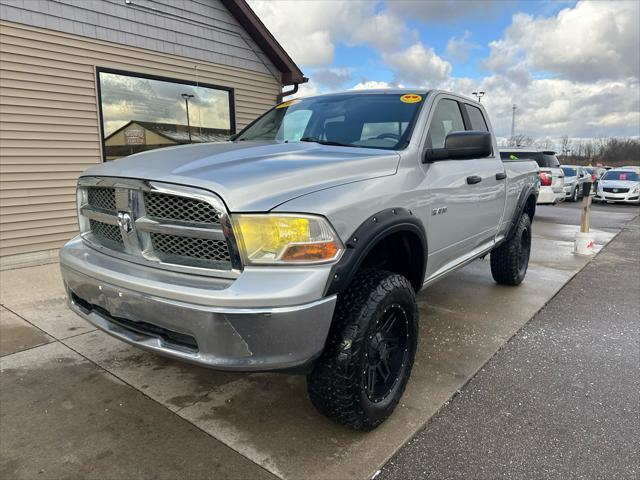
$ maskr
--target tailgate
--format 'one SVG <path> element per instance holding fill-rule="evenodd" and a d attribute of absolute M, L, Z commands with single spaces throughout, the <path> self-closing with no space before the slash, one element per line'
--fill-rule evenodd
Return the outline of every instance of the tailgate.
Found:
<path fill-rule="evenodd" d="M 556 171 L 556 169 L 549 169 L 548 171 L 552 176 L 552 182 L 551 187 L 554 192 L 559 193 L 564 192 L 564 174 Z"/>

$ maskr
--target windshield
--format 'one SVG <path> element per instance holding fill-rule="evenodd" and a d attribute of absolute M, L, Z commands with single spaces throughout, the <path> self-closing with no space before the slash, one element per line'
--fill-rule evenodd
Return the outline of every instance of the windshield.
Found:
<path fill-rule="evenodd" d="M 609 180 L 630 181 L 639 181 L 639 175 L 633 171 L 615 171 L 611 170 L 606 172 L 602 178 L 602 180 Z"/>
<path fill-rule="evenodd" d="M 237 135 L 234 141 L 269 140 L 284 142 L 309 141 L 323 144 L 384 149 L 402 149 L 408 144 L 415 121 L 426 95 L 394 93 L 384 94 L 371 94 L 356 93 L 350 94 L 330 95 L 306 99 L 295 99 L 282 103 L 264 114 Z"/>
<path fill-rule="evenodd" d="M 565 176 L 570 177 L 578 176 L 577 175 L 577 167 L 562 167 L 563 173 L 564 171 Z"/>

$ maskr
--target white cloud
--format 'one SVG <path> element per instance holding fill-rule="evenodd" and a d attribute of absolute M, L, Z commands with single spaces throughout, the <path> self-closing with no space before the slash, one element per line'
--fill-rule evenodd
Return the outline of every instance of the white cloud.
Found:
<path fill-rule="evenodd" d="M 328 69 L 323 69 L 315 70 L 312 74 L 314 81 L 330 89 L 335 89 L 341 87 L 347 83 L 352 79 L 353 68 L 330 68 Z"/>
<path fill-rule="evenodd" d="M 369 45 L 381 51 L 399 48 L 405 39 L 411 36 L 411 32 L 400 18 L 388 10 L 377 11 L 378 2 L 372 1 L 325 2 L 310 0 L 290 1 L 250 0 L 250 5 L 273 34 L 296 62 L 305 67 L 328 66 L 333 59 L 335 44 L 342 42 L 348 45 Z"/>
<path fill-rule="evenodd" d="M 628 77 L 637 77 L 640 66 L 640 57 L 638 49 L 640 22 L 640 2 L 634 1 L 601 2 L 581 1 L 573 8 L 562 9 L 556 17 L 536 17 L 521 13 L 514 15 L 511 26 L 506 30 L 504 39 L 490 44 L 492 51 L 487 67 L 498 72 L 509 68 L 509 64 L 525 61 L 531 69 L 549 72 L 572 80 L 589 82 L 605 79 L 618 79 Z"/>
<path fill-rule="evenodd" d="M 445 50 L 445 54 L 447 57 L 455 62 L 462 63 L 466 62 L 473 50 L 481 47 L 477 44 L 469 41 L 471 35 L 470 31 L 466 30 L 461 37 L 451 37 L 448 41 Z"/>
<path fill-rule="evenodd" d="M 449 39 L 443 55 L 418 39 L 428 37 L 430 30 L 424 30 L 420 38 L 414 29 L 419 23 L 454 22 L 461 18 L 486 12 L 488 8 L 502 8 L 502 2 L 420 1 L 353 1 L 347 2 L 250 0 L 251 5 L 297 63 L 301 64 L 312 82 L 301 86 L 298 95 L 310 95 L 340 88 L 386 88 L 404 85 L 426 88 L 442 88 L 470 96 L 472 91 L 483 90 L 486 94 L 482 101 L 487 107 L 498 136 L 509 137 L 512 103 L 518 104 L 516 132 L 537 138 L 584 137 L 605 135 L 640 136 L 639 29 L 640 1 L 581 2 L 550 16 L 536 16 L 520 13 L 513 16 L 511 24 L 500 37 L 488 44 L 490 52 L 483 64 L 488 71 L 484 78 L 460 78 L 451 64 L 464 63 L 474 49 L 470 33 L 465 31 Z M 340 44 L 350 46 L 366 45 L 377 51 L 370 65 L 378 64 L 386 79 L 393 75 L 392 81 L 382 81 L 367 70 L 367 78 L 362 78 L 357 70 L 332 67 L 336 47 Z"/>
<path fill-rule="evenodd" d="M 491 52 L 483 64 L 493 73 L 482 81 L 481 88 L 488 93 L 483 100 L 489 111 L 498 135 L 509 136 L 512 104 L 517 104 L 516 132 L 530 136 L 558 138 L 563 135 L 582 137 L 607 135 L 626 136 L 640 136 L 639 36 L 638 32 L 639 2 L 581 2 L 548 18 L 516 13 L 502 38 L 489 44 Z"/>
<path fill-rule="evenodd" d="M 386 64 L 393 70 L 395 77 L 395 81 L 417 86 L 430 87 L 436 87 L 449 79 L 451 71 L 451 64 L 437 55 L 432 48 L 427 47 L 421 43 L 415 43 L 403 51 L 395 52 L 383 53 L 382 57 Z"/>
<path fill-rule="evenodd" d="M 376 89 L 397 88 L 402 88 L 402 85 L 398 85 L 383 81 L 363 80 L 351 88 L 354 90 Z"/>
<path fill-rule="evenodd" d="M 535 138 L 547 136 L 557 138 L 566 135 L 573 137 L 582 137 L 606 135 L 633 136 L 640 136 L 640 114 L 638 93 L 640 89 L 638 82 L 631 83 L 602 80 L 591 84 L 580 83 L 562 79 L 543 79 L 533 80 L 526 89 L 500 76 L 494 76 L 486 78 L 480 87 L 487 92 L 482 101 L 488 111 L 497 134 L 506 137 L 510 135 L 512 104 L 516 103 L 516 134 L 524 134 Z"/>

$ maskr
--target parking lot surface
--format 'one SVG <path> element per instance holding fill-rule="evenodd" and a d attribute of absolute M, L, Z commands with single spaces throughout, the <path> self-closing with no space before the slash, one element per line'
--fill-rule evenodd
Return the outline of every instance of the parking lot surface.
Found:
<path fill-rule="evenodd" d="M 638 439 L 640 398 L 640 253 L 640 226 L 636 220 L 607 246 L 604 251 L 569 283 L 515 336 L 494 356 L 457 396 L 432 418 L 426 427 L 386 465 L 378 479 L 413 478 L 433 479 L 452 478 L 466 479 L 479 478 L 587 478 L 636 479 L 640 473 L 640 456 Z"/>
<path fill-rule="evenodd" d="M 368 434 L 354 433 L 319 416 L 306 397 L 304 377 L 275 374 L 233 374 L 216 372 L 180 363 L 137 350 L 98 331 L 67 310 L 57 264 L 1 272 L 2 377 L 0 431 L 0 475 L 4 478 L 116 478 L 135 477 L 172 478 L 200 478 L 207 472 L 215 478 L 369 478 L 447 402 L 458 390 L 590 260 L 571 253 L 573 238 L 578 229 L 574 206 L 540 207 L 533 229 L 532 256 L 527 280 L 517 289 L 494 284 L 487 260 L 476 261 L 418 295 L 422 332 L 413 375 L 398 409 L 383 426 Z M 635 208 L 604 205 L 606 225 L 595 230 L 597 249 L 609 242 L 620 229 L 638 213 Z"/>

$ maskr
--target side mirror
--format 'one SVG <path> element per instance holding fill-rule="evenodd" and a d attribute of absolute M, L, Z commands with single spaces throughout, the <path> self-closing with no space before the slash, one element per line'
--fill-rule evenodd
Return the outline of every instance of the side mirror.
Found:
<path fill-rule="evenodd" d="M 489 132 L 481 131 L 459 131 L 450 133 L 446 136 L 444 148 L 430 149 L 426 150 L 423 161 L 425 163 L 443 160 L 457 160 L 489 157 L 492 152 L 492 137 Z"/>

